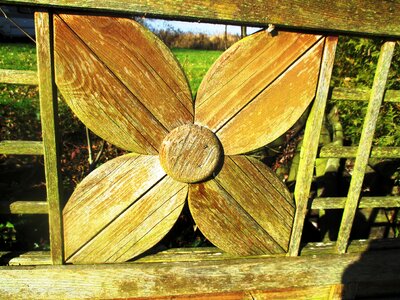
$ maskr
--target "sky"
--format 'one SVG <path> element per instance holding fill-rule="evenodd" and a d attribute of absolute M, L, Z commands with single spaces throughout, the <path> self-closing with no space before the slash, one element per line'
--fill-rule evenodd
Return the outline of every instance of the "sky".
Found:
<path fill-rule="evenodd" d="M 156 19 L 145 19 L 148 23 L 156 28 L 166 28 L 171 27 L 180 30 L 184 32 L 203 33 L 212 35 L 215 34 L 219 34 L 224 33 L 226 25 L 195 22 L 171 21 L 162 20 Z M 241 31 L 240 26 L 228 25 L 228 33 L 235 34 L 240 34 Z M 261 28 L 248 27 L 247 32 L 249 34 L 259 30 Z"/>

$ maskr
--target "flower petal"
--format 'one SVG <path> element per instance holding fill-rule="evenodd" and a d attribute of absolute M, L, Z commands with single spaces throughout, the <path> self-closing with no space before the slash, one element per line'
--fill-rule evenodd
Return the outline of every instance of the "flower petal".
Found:
<path fill-rule="evenodd" d="M 157 156 L 147 156 L 130 154 L 111 160 L 87 176 L 77 188 L 69 200 L 63 212 L 64 223 L 65 257 L 67 262 L 80 263 L 123 262 L 144 252 L 157 243 L 172 227 L 179 216 L 184 204 L 187 194 L 187 185 L 173 180 L 164 173 Z"/>
<path fill-rule="evenodd" d="M 290 128 L 301 115 L 312 100 L 315 93 L 324 40 L 321 35 L 303 34 L 279 31 L 277 35 L 272 37 L 263 31 L 243 39 L 226 51 L 211 68 L 200 86 L 196 102 L 196 112 L 195 123 L 207 127 L 216 133 L 224 147 L 225 154 L 229 155 L 245 153 L 270 143 Z"/>
<path fill-rule="evenodd" d="M 108 141 L 122 148 L 140 153 L 156 153 L 163 138 L 169 131 L 181 125 L 193 123 L 193 106 L 190 90 L 185 76 L 170 50 L 155 36 L 136 22 L 130 19 L 110 17 L 74 15 L 61 14 L 54 17 L 55 35 L 55 64 L 57 85 L 68 104 L 81 120 L 94 132 Z"/>
<path fill-rule="evenodd" d="M 196 223 L 204 235 L 219 248 L 229 253 L 237 255 L 254 255 L 287 252 L 294 218 L 295 206 L 289 191 L 270 169 L 256 159 L 243 156 L 232 156 L 226 158 L 223 168 L 214 180 L 192 185 L 189 188 L 189 207 Z"/>

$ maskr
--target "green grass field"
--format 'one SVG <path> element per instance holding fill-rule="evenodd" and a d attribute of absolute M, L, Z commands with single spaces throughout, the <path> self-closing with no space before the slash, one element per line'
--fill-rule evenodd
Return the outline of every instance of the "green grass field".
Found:
<path fill-rule="evenodd" d="M 34 44 L 7 43 L 3 44 L 0 44 L 0 68 L 4 69 L 27 70 L 36 70 L 36 50 Z"/>
<path fill-rule="evenodd" d="M 173 49 L 172 51 L 175 55 L 182 66 L 185 72 L 194 96 L 197 91 L 199 86 L 204 76 L 207 72 L 210 67 L 213 63 L 222 53 L 222 51 L 196 50 L 190 49 Z"/>

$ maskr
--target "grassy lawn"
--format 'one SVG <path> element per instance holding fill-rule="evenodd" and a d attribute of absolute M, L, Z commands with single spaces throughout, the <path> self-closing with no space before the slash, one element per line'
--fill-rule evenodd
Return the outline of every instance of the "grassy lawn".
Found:
<path fill-rule="evenodd" d="M 0 135 L 2 139 L 24 139 L 41 140 L 39 116 L 38 89 L 36 86 L 14 85 L 0 84 Z M 0 68 L 4 69 L 25 70 L 36 70 L 36 50 L 34 44 L 22 43 L 5 43 L 0 45 Z"/>
<path fill-rule="evenodd" d="M 222 53 L 222 51 L 197 50 L 189 49 L 173 49 L 172 51 L 175 55 L 182 66 L 185 72 L 192 90 L 193 95 L 195 95 L 202 80 L 205 75 L 210 67 L 213 63 Z"/>
<path fill-rule="evenodd" d="M 4 69 L 27 70 L 36 70 L 36 53 L 35 44 L 8 43 L 0 45 L 0 68 Z"/>

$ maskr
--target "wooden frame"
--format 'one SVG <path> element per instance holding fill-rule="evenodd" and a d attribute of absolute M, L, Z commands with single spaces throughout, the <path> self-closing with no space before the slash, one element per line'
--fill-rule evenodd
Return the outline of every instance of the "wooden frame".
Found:
<path fill-rule="evenodd" d="M 375 295 L 387 295 L 394 292 L 399 293 L 399 286 L 392 283 L 400 280 L 400 265 L 392 262 L 398 259 L 399 250 L 385 250 L 384 255 L 378 252 L 362 254 L 308 256 L 295 257 L 255 258 L 241 258 L 213 260 L 202 258 L 200 253 L 197 258 L 191 253 L 192 261 L 185 261 L 185 257 L 176 253 L 164 254 L 163 262 L 147 263 L 107 264 L 103 265 L 15 267 L 0 268 L 0 275 L 3 280 L 0 283 L 1 297 L 17 299 L 36 298 L 46 299 L 87 298 L 99 298 L 104 299 L 145 297 L 149 299 L 178 296 L 197 299 L 215 297 L 215 299 L 248 299 L 249 295 L 259 293 L 260 298 L 274 299 L 280 297 L 294 299 L 310 299 L 311 294 L 315 299 L 338 299 L 342 296 L 347 300 L 356 294 L 360 295 L 373 291 Z M 393 285 L 392 289 L 381 289 L 386 285 Z M 191 256 L 187 253 L 186 260 Z"/>
<path fill-rule="evenodd" d="M 397 258 L 400 253 L 398 241 L 382 241 L 379 245 L 380 252 L 360 253 L 377 247 L 375 242 L 354 242 L 349 244 L 349 235 L 356 209 L 363 207 L 400 207 L 400 197 L 359 197 L 368 157 L 400 157 L 400 148 L 388 148 L 370 147 L 378 112 L 382 101 L 400 102 L 399 91 L 384 91 L 385 84 L 395 42 L 387 41 L 382 48 L 374 83 L 371 90 L 355 90 L 335 88 L 329 94 L 329 85 L 337 39 L 330 38 L 324 55 L 318 90 L 311 114 L 307 122 L 295 192 L 297 210 L 289 254 L 296 257 L 263 257 L 247 258 L 227 257 L 215 250 L 173 250 L 127 264 L 88 266 L 0 267 L 0 298 L 45 298 L 92 297 L 103 298 L 184 296 L 197 294 L 197 298 L 234 299 L 256 296 L 271 298 L 281 296 L 301 298 L 311 295 L 333 297 L 353 297 L 369 291 L 378 295 L 382 286 L 389 288 L 387 293 L 400 293 L 394 283 L 399 280 L 400 265 Z M 178 4 L 174 1 L 113 0 L 109 1 L 1 0 L 1 4 L 21 4 L 47 7 L 49 12 L 44 11 L 36 13 L 38 72 L 5 70 L 0 70 L 0 80 L 5 83 L 28 84 L 39 84 L 43 137 L 43 142 L 17 141 L 0 141 L 0 152 L 10 154 L 44 155 L 46 168 L 47 200 L 30 203 L 20 201 L 6 202 L 0 206 L 0 213 L 48 213 L 50 223 L 51 253 L 22 254 L 13 260 L 14 264 L 36 265 L 41 264 L 63 265 L 61 210 L 60 206 L 61 196 L 57 131 L 57 99 L 54 77 L 52 50 L 51 9 L 87 9 L 117 13 L 130 13 L 188 20 L 198 20 L 263 26 L 272 23 L 285 27 L 339 33 L 384 36 L 392 38 L 400 38 L 400 22 L 396 15 L 400 8 L 400 1 L 360 2 L 352 3 L 342 0 L 337 1 L 333 4 L 329 1 L 268 1 L 221 1 L 217 6 L 211 1 L 188 0 Z M 333 99 L 361 100 L 370 102 L 359 147 L 323 147 L 318 154 L 318 140 L 328 95 Z M 322 157 L 356 157 L 356 171 L 352 178 L 350 192 L 346 198 L 309 198 L 314 165 L 317 156 Z M 321 245 L 310 244 L 301 250 L 300 244 L 305 214 L 310 209 L 344 208 L 344 214 L 337 244 Z M 346 275 L 351 270 L 357 274 Z M 84 282 L 90 282 L 83 288 Z"/>
<path fill-rule="evenodd" d="M 339 31 L 349 33 L 358 33 L 396 37 L 400 36 L 400 31 L 397 15 L 400 8 L 400 2 L 387 0 L 377 2 L 373 1 L 367 2 L 359 0 L 353 1 L 338 0 L 334 2 L 327 0 L 293 1 L 289 0 L 277 1 L 235 0 L 220 0 L 216 3 L 211 0 L 189 0 L 177 2 L 173 0 L 159 1 L 153 0 L 149 1 L 143 0 L 128 1 L 124 0 L 71 0 L 1 0 L 5 4 L 14 4 L 37 5 L 71 9 L 92 10 L 131 13 L 149 16 L 175 18 L 184 20 L 221 22 L 251 25 L 265 26 L 270 23 L 287 27 L 329 31 Z M 384 18 L 385 22 L 381 22 Z"/>

